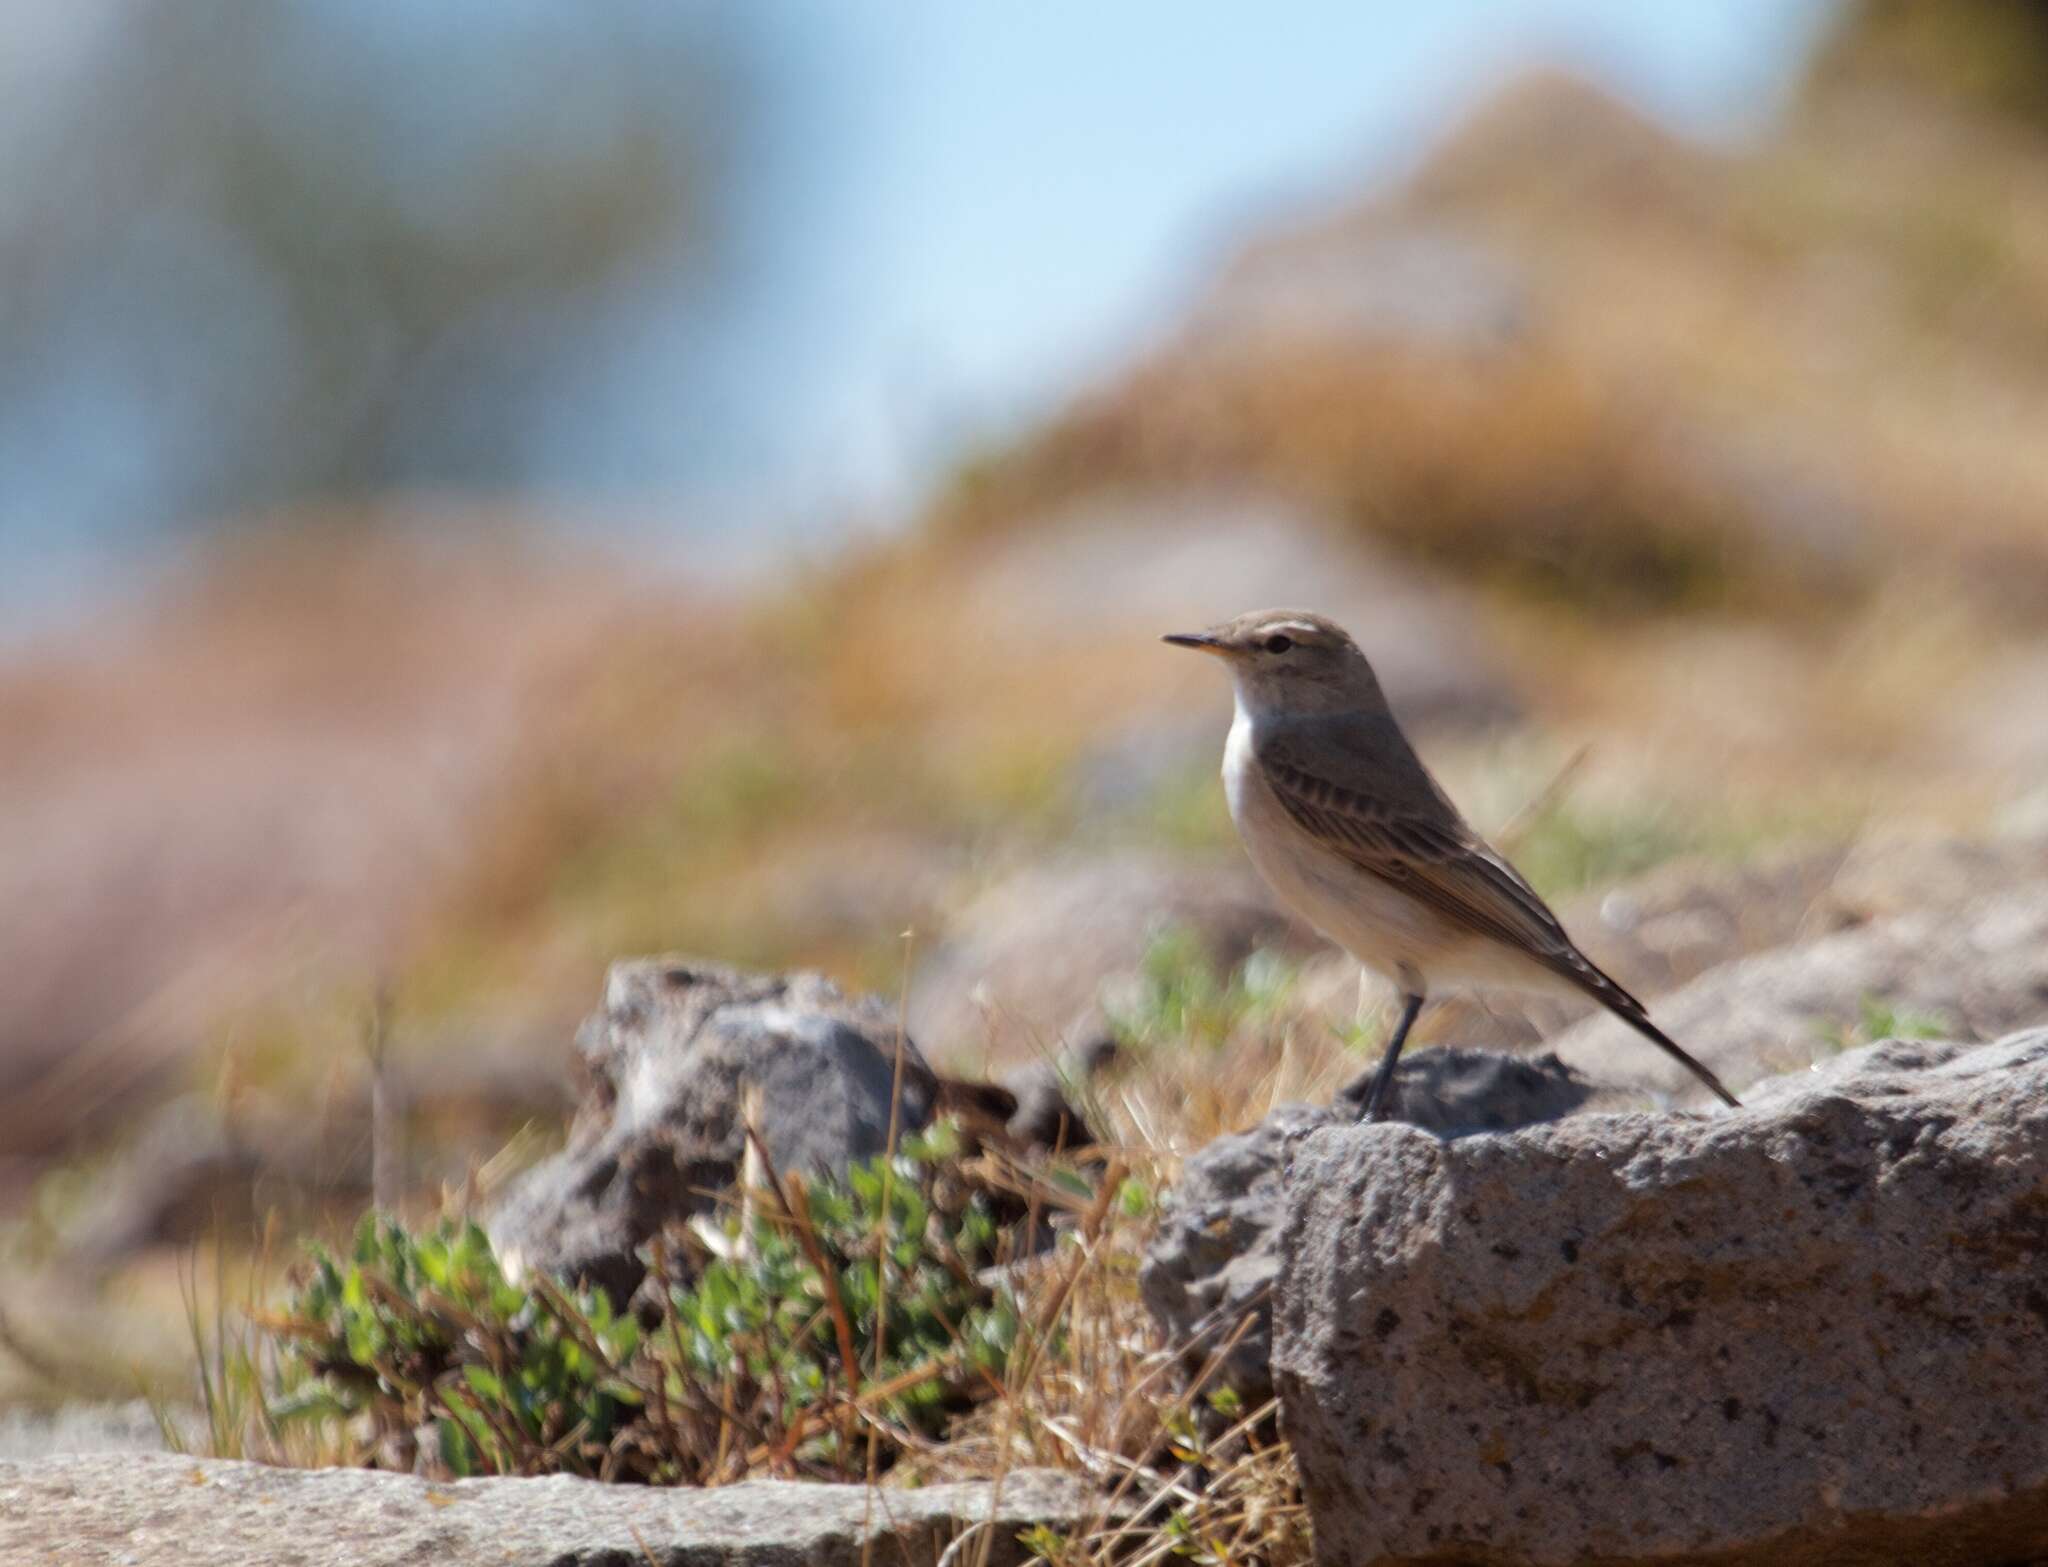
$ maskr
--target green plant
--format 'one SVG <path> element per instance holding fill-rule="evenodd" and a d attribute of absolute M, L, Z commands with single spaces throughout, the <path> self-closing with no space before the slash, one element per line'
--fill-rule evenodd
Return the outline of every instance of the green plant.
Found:
<path fill-rule="evenodd" d="M 843 1184 L 766 1171 L 768 1184 L 714 1232 L 714 1253 L 638 1313 L 621 1312 L 601 1290 L 570 1291 L 544 1278 L 509 1279 L 478 1226 L 447 1221 L 420 1235 L 381 1215 L 363 1219 L 346 1260 L 315 1247 L 284 1309 L 261 1322 L 281 1348 L 261 1418 L 274 1431 L 311 1423 L 347 1430 L 374 1462 L 410 1462 L 423 1442 L 430 1464 L 451 1474 L 559 1472 L 662 1483 L 708 1483 L 768 1467 L 856 1475 L 870 1428 L 907 1443 L 941 1434 L 951 1413 L 996 1386 L 1018 1330 L 1012 1303 L 977 1277 L 1002 1251 L 996 1196 L 961 1177 L 955 1134 L 943 1126 L 851 1171 Z"/>
<path fill-rule="evenodd" d="M 944 1126 L 904 1139 L 893 1169 L 880 1159 L 853 1167 L 844 1185 L 771 1175 L 778 1203 L 727 1223 L 725 1253 L 669 1296 L 681 1362 L 670 1371 L 777 1410 L 787 1431 L 800 1425 L 789 1416 L 876 1388 L 890 1390 L 862 1410 L 927 1436 L 938 1435 L 968 1382 L 992 1387 L 1016 1341 L 1017 1317 L 1009 1297 L 991 1292 L 976 1275 L 999 1259 L 1002 1237 L 994 1207 L 984 1193 L 953 1190 L 930 1177 L 959 1152 L 958 1137 Z M 851 1462 L 838 1430 L 825 1430 L 805 1450 L 810 1456 Z"/>
<path fill-rule="evenodd" d="M 1860 999 L 1858 1020 L 1853 1024 L 1821 1025 L 1817 1031 L 1829 1054 L 1886 1039 L 1934 1039 L 1946 1037 L 1954 1032 L 1953 1024 L 1944 1016 L 1931 1012 L 1919 1012 L 1899 1007 L 1892 1002 L 1873 993 L 1867 993 Z"/>
<path fill-rule="evenodd" d="M 365 1216 L 346 1262 L 316 1246 L 300 1286 L 283 1315 L 269 1323 L 307 1375 L 296 1390 L 272 1403 L 269 1416 L 280 1425 L 313 1418 L 363 1418 L 380 1438 L 431 1428 L 439 1463 L 454 1474 L 525 1472 L 548 1468 L 597 1473 L 620 1427 L 645 1400 L 629 1369 L 643 1339 L 637 1320 L 616 1314 L 602 1291 L 568 1293 L 540 1283 L 528 1288 L 507 1280 L 480 1227 L 444 1221 L 430 1233 L 416 1236 L 389 1218 Z"/>
<path fill-rule="evenodd" d="M 1296 977 L 1293 965 L 1279 955 L 1262 949 L 1251 954 L 1236 971 L 1226 976 L 1218 973 L 1199 937 L 1184 927 L 1171 925 L 1155 934 L 1141 962 L 1136 992 L 1109 1005 L 1111 1024 L 1123 1044 L 1140 1045 L 1167 1042 L 1221 1047 L 1242 1024 L 1272 1017 L 1284 1003 Z"/>
<path fill-rule="evenodd" d="M 1518 868 L 1545 896 L 1555 897 L 1642 873 L 1682 854 L 1701 852 L 1716 846 L 1714 836 L 1701 826 L 1666 811 L 1605 809 L 1594 812 L 1566 802 L 1544 808 L 1519 831 L 1510 856 Z"/>

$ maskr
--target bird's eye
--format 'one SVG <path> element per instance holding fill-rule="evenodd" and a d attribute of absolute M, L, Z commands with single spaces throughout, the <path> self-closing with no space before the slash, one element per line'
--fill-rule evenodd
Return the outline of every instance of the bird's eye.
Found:
<path fill-rule="evenodd" d="M 1265 639 L 1263 645 L 1264 649 L 1271 654 L 1283 654 L 1290 650 L 1294 644 L 1292 639 L 1284 634 L 1274 634 Z"/>

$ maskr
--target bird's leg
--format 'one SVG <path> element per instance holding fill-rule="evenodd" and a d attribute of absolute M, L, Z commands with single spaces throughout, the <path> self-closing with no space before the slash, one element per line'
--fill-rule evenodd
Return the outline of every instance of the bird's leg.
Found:
<path fill-rule="evenodd" d="M 1377 1121 L 1384 1118 L 1384 1103 L 1391 1084 L 1393 1073 L 1407 1036 L 1424 1002 L 1423 994 L 1410 991 L 1403 994 L 1401 1011 L 1380 1063 L 1372 1075 L 1360 1119 L 1367 1121 Z M 1356 1091 L 1365 1080 L 1362 1076 L 1342 1090 L 1339 1097 L 1356 1101 Z"/>

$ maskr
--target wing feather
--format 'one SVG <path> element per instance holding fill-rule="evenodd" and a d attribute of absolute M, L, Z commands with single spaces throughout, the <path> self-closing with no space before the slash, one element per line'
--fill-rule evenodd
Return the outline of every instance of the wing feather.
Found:
<path fill-rule="evenodd" d="M 1253 751 L 1263 777 L 1291 819 L 1304 832 L 1364 872 L 1401 889 L 1457 927 L 1524 952 L 1612 1008 L 1630 1015 L 1643 1015 L 1642 1004 L 1582 955 L 1544 901 L 1517 871 L 1475 834 L 1433 784 L 1426 795 L 1392 801 L 1370 797 L 1335 782 L 1306 763 L 1298 748 L 1283 738 L 1258 742 Z"/>

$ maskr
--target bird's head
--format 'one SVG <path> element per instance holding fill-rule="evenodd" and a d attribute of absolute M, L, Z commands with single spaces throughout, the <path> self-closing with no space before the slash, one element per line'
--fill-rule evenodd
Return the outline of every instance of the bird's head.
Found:
<path fill-rule="evenodd" d="M 1231 673 L 1241 705 L 1256 716 L 1282 716 L 1372 710 L 1385 706 L 1373 669 L 1348 633 L 1325 616 L 1302 610 L 1265 610 L 1250 612 L 1197 633 L 1168 634 L 1166 643 L 1207 653 L 1222 659 Z"/>

